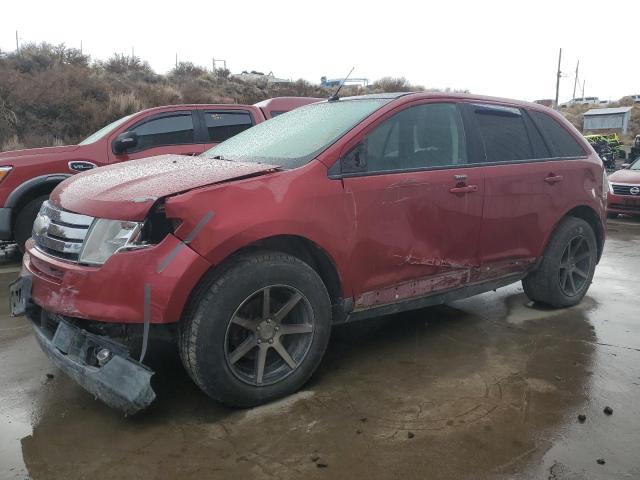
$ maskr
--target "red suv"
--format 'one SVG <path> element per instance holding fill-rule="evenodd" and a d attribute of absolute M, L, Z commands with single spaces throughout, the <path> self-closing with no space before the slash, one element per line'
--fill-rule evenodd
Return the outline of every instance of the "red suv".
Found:
<path fill-rule="evenodd" d="M 58 186 L 38 215 L 23 263 L 23 276 L 11 286 L 13 313 L 27 312 L 34 322 L 36 337 L 53 362 L 110 405 L 131 413 L 147 406 L 155 397 L 149 381 L 153 372 L 143 364 L 150 338 L 165 331 L 173 332 L 185 367 L 196 384 L 213 399 L 232 405 L 251 407 L 296 391 L 308 380 L 324 355 L 332 325 L 452 301 L 521 281 L 528 298 L 555 308 L 577 304 L 586 293 L 604 246 L 607 186 L 601 161 L 580 134 L 556 112 L 535 104 L 468 95 L 405 93 L 336 99 L 299 108 L 235 136 L 197 158 L 169 155 L 109 166 L 75 176 Z"/>
<path fill-rule="evenodd" d="M 40 148 L 4 152 L 0 154 L 0 240 L 15 240 L 22 249 L 26 240 L 30 236 L 33 222 L 42 204 L 56 185 L 73 174 L 104 165 L 162 154 L 199 155 L 209 148 L 254 125 L 297 107 L 321 100 L 316 98 L 281 97 L 264 101 L 254 105 L 229 105 L 225 104 L 179 105 L 150 108 L 122 118 L 102 128 L 77 145 Z"/>

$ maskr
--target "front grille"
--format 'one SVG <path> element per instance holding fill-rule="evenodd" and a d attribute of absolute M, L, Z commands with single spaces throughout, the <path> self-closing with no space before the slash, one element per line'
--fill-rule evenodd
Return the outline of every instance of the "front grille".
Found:
<path fill-rule="evenodd" d="M 77 262 L 86 237 L 94 218 L 90 216 L 77 214 L 63 210 L 48 201 L 44 202 L 34 223 L 32 235 L 37 249 L 49 255 L 66 260 Z"/>
<path fill-rule="evenodd" d="M 612 184 L 614 194 L 619 195 L 625 195 L 636 196 L 640 197 L 640 185 L 616 184 Z"/>

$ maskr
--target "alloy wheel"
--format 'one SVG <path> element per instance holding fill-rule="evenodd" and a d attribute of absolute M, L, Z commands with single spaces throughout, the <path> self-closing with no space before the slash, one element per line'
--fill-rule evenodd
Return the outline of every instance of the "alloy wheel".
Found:
<path fill-rule="evenodd" d="M 593 253 L 585 237 L 581 235 L 577 235 L 570 240 L 564 250 L 561 259 L 558 275 L 558 279 L 561 290 L 567 296 L 571 297 L 579 294 L 589 280 L 589 272 L 590 272 Z"/>
<path fill-rule="evenodd" d="M 246 383 L 257 386 L 274 384 L 292 374 L 304 360 L 312 343 L 315 326 L 313 310 L 307 298 L 294 287 L 283 285 L 270 285 L 252 294 L 243 301 L 232 317 L 225 334 L 225 357 L 228 365 L 235 376 Z"/>

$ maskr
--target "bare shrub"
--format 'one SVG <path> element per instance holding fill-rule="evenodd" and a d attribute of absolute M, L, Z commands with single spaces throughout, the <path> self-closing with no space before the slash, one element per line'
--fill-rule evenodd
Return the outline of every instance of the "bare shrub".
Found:
<path fill-rule="evenodd" d="M 157 75 L 147 63 L 138 57 L 116 54 L 105 61 L 90 62 L 90 58 L 75 49 L 43 43 L 24 45 L 19 52 L 0 52 L 0 144 L 2 148 L 29 147 L 78 142 L 103 126 L 121 117 L 149 107 L 185 103 L 235 103 L 250 104 L 277 96 L 303 96 L 327 98 L 336 88 L 324 88 L 304 80 L 281 84 L 266 81 L 261 84 L 245 82 L 230 75 L 229 69 L 218 69 L 215 73 L 189 62 L 182 62 L 167 75 Z M 410 83 L 404 78 L 385 77 L 369 87 L 345 86 L 339 96 L 357 95 L 386 91 L 406 91 L 423 89 Z"/>

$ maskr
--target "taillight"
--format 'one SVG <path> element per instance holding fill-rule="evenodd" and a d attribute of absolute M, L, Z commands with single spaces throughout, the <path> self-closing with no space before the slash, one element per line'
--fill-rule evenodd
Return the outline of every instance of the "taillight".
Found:
<path fill-rule="evenodd" d="M 613 193 L 613 189 L 611 184 L 608 179 L 608 176 L 606 170 L 607 169 L 603 169 L 603 173 L 602 194 L 602 198 L 606 200 L 608 197 L 608 193 Z"/>

